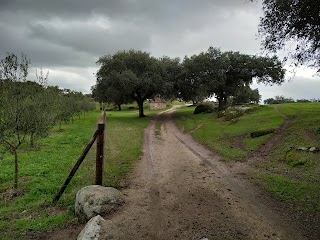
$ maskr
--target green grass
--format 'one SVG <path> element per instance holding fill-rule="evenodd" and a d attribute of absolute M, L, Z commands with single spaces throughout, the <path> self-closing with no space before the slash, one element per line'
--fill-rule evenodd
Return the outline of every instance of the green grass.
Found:
<path fill-rule="evenodd" d="M 81 188 L 88 185 L 94 184 L 95 166 L 95 148 L 91 150 L 59 201 L 56 206 L 52 206 L 51 202 L 94 132 L 100 111 L 96 110 L 76 120 L 73 124 L 63 125 L 61 130 L 56 126 L 47 138 L 38 140 L 39 150 L 31 149 L 27 146 L 22 146 L 19 152 L 19 189 L 17 197 L 10 198 L 13 184 L 14 163 L 12 154 L 6 153 L 0 161 L 0 225 L 1 239 L 24 239 L 26 234 L 31 231 L 45 231 L 61 227 L 67 224 L 77 222 L 73 213 L 76 192 Z M 108 111 L 106 129 L 107 133 L 106 140 L 104 185 L 108 186 L 121 187 L 127 174 L 133 169 L 134 163 L 141 157 L 143 131 L 148 125 L 151 117 L 160 111 L 148 111 L 146 106 L 145 112 L 148 117 L 139 119 L 137 110 L 128 110 L 128 106 L 124 106 L 125 111 Z"/>
<path fill-rule="evenodd" d="M 278 128 L 283 124 L 284 120 L 273 108 L 262 106 L 256 110 L 246 115 L 240 117 L 235 121 L 226 121 L 222 118 L 218 118 L 217 113 L 209 114 L 211 113 L 197 115 L 193 115 L 194 108 L 189 108 L 185 107 L 178 111 L 179 118 L 176 123 L 178 127 L 186 132 L 190 132 L 196 129 L 198 129 L 191 133 L 195 140 L 207 146 L 211 150 L 221 154 L 225 160 L 239 160 L 245 158 L 250 152 L 258 149 L 270 136 L 270 134 L 257 138 L 251 138 L 249 134 L 253 131 Z"/>
<path fill-rule="evenodd" d="M 320 185 L 314 184 L 306 183 L 281 176 L 260 175 L 262 176 L 257 177 L 265 184 L 265 188 L 271 193 L 279 200 L 284 201 L 290 204 L 295 204 L 295 207 L 299 209 L 299 210 L 320 211 Z"/>
<path fill-rule="evenodd" d="M 183 102 L 179 102 L 181 101 L 173 100 L 175 101 L 171 101 L 170 105 L 174 106 L 175 105 L 182 105 L 185 103 Z"/>
<path fill-rule="evenodd" d="M 285 201 L 289 204 L 294 205 L 297 210 L 310 211 L 316 211 L 320 214 L 320 153 L 311 153 L 307 151 L 300 151 L 296 148 L 303 147 L 312 147 L 310 146 L 320 147 L 320 136 L 315 133 L 320 124 L 320 103 L 295 103 L 293 104 L 282 104 L 278 106 L 280 112 L 291 119 L 291 123 L 283 136 L 281 137 L 280 142 L 266 158 L 266 162 L 261 165 L 261 167 L 268 170 L 261 180 L 263 186 L 277 198 Z"/>
<path fill-rule="evenodd" d="M 107 147 L 105 165 L 106 163 L 105 178 L 105 185 L 117 187 L 122 179 L 131 171 L 133 167 L 133 163 L 140 157 L 141 153 L 142 145 L 143 131 L 148 125 L 150 118 L 137 118 L 137 111 L 127 112 L 118 112 L 108 112 L 107 117 Z"/>
<path fill-rule="evenodd" d="M 282 126 L 285 120 L 281 114 L 285 115 L 290 121 L 288 128 L 272 151 L 266 156 L 264 161 L 255 163 L 254 167 L 261 173 L 263 177 L 258 177 L 259 183 L 278 198 L 296 204 L 307 210 L 315 210 L 320 211 L 319 207 L 320 183 L 320 153 L 313 153 L 297 150 L 300 147 L 320 147 L 320 103 L 293 103 L 265 106 L 261 106 L 250 112 L 232 121 L 227 121 L 222 118 L 217 118 L 217 113 L 211 114 L 193 115 L 193 109 L 186 107 L 177 111 L 179 118 L 176 122 L 177 126 L 186 132 L 190 132 L 195 140 L 206 146 L 211 150 L 221 155 L 225 161 L 243 160 L 247 158 L 251 152 L 255 152 L 266 143 L 273 133 L 253 138 L 249 134 L 256 131 L 265 132 L 271 129 L 277 129 Z"/>
<path fill-rule="evenodd" d="M 176 114 L 178 117 L 176 123 L 179 128 L 185 132 L 189 132 L 196 129 L 198 126 L 208 120 L 212 115 L 213 114 L 202 114 L 194 115 L 193 113 L 195 108 L 196 107 L 192 106 L 187 107 L 187 106 L 179 109 L 176 113 Z"/>

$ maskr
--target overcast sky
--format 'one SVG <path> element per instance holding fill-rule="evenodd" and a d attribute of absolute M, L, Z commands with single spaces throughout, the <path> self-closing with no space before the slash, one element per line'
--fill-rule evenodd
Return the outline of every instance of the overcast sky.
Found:
<path fill-rule="evenodd" d="M 4 58 L 6 52 L 25 53 L 32 61 L 29 77 L 30 81 L 35 79 L 35 68 L 42 68 L 50 71 L 49 78 L 49 84 L 84 92 L 89 94 L 91 86 L 95 84 L 95 73 L 99 67 L 95 64 L 99 57 L 108 54 L 112 54 L 119 50 L 135 49 L 149 52 L 157 58 L 164 55 L 181 58 L 207 50 L 209 46 L 218 47 L 224 50 L 238 51 L 249 54 L 261 54 L 260 41 L 257 37 L 257 29 L 259 18 L 262 14 L 260 1 L 252 3 L 247 0 L 95 0 L 0 0 L 0 59 Z M 268 86 L 253 84 L 253 89 L 258 87 L 263 99 L 280 95 L 296 98 L 320 98 L 320 76 L 314 76 L 315 72 L 308 69 L 302 69 L 297 72 L 295 77 L 288 76 L 291 80 L 280 86 Z"/>

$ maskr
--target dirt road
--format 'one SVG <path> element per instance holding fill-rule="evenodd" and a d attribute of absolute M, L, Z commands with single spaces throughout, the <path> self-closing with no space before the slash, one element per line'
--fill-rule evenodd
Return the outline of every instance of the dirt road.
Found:
<path fill-rule="evenodd" d="M 103 235 L 103 239 L 217 239 L 309 239 L 300 234 L 295 227 L 291 225 L 289 221 L 278 214 L 269 200 L 245 180 L 240 172 L 233 172 L 221 162 L 219 162 L 219 158 L 200 145 L 193 141 L 191 137 L 178 131 L 173 122 L 171 110 L 157 116 L 150 126 L 146 129 L 144 143 L 144 152 L 142 160 L 137 164 L 134 173 L 129 181 L 129 188 L 124 191 L 126 202 L 121 210 L 108 218 Z M 161 133 L 155 133 L 155 126 L 157 122 L 161 123 Z"/>

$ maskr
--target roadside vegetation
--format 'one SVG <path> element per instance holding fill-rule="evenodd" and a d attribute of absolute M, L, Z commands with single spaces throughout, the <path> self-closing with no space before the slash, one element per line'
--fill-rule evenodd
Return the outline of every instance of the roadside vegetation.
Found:
<path fill-rule="evenodd" d="M 185 132 L 191 133 L 193 138 L 213 151 L 221 155 L 228 164 L 232 164 L 236 161 L 244 162 L 242 164 L 248 164 L 256 170 L 253 176 L 256 182 L 279 199 L 286 202 L 297 211 L 317 212 L 320 213 L 320 154 L 319 150 L 320 146 L 320 103 L 316 102 L 312 103 L 294 103 L 254 106 L 245 114 L 227 120 L 226 115 L 221 117 L 218 112 L 193 115 L 194 107 L 185 107 L 178 110 L 176 123 L 179 128 Z M 279 134 L 279 138 L 268 152 L 260 152 L 266 145 L 270 144 L 270 139 L 275 134 Z M 282 134 L 277 133 L 283 127 L 286 121 L 288 125 Z M 262 132 L 261 136 L 252 137 L 252 133 L 258 132 Z M 308 150 L 313 146 L 318 150 L 313 152 Z"/>
<path fill-rule="evenodd" d="M 212 114 L 201 114 L 195 115 L 193 114 L 195 107 L 183 108 L 176 113 L 181 117 L 177 121 L 178 127 L 186 132 L 191 132 L 194 139 L 208 147 L 212 151 L 216 152 L 224 157 L 224 161 L 235 160 L 241 160 L 248 156 L 253 151 L 257 150 L 271 135 L 269 134 L 263 136 L 259 138 L 251 138 L 250 134 L 254 131 L 273 128 L 278 128 L 282 125 L 284 121 L 283 117 L 272 108 L 265 106 L 254 105 L 250 114 L 246 114 L 240 117 L 232 118 L 228 121 L 225 119 L 229 116 L 218 117 L 219 113 L 217 111 Z"/>
<path fill-rule="evenodd" d="M 59 89 L 58 87 L 48 86 L 48 77 L 49 71 L 45 74 L 42 69 L 36 72 L 36 81 L 31 81 L 27 80 L 30 61 L 23 53 L 20 57 L 12 53 L 8 53 L 6 57 L 0 61 L 0 145 L 1 153 L 6 151 L 12 154 L 14 165 L 14 172 L 12 175 L 14 178 L 13 186 L 16 191 L 18 189 L 19 175 L 19 158 L 21 149 L 23 145 L 28 144 L 32 147 L 36 147 L 36 141 L 47 136 L 55 124 L 60 124 L 64 122 L 74 121 L 74 118 L 80 118 L 81 115 L 95 108 L 95 103 L 88 97 L 79 92 L 72 91 L 68 89 Z"/>
<path fill-rule="evenodd" d="M 37 141 L 38 148 L 32 148 L 27 144 L 22 145 L 20 151 L 20 181 L 18 191 L 11 189 L 13 179 L 12 175 L 14 170 L 12 156 L 9 152 L 4 152 L 0 161 L 0 223 L 1 239 L 25 239 L 38 232 L 42 232 L 65 226 L 69 224 L 78 224 L 74 214 L 74 201 L 77 191 L 81 188 L 94 183 L 95 161 L 95 148 L 91 150 L 59 201 L 55 206 L 50 204 L 89 140 L 93 134 L 100 111 L 95 110 L 89 112 L 85 115 L 75 119 L 73 123 L 62 124 L 61 128 L 57 125 L 50 132 L 48 137 Z M 114 110 L 107 111 L 107 120 L 106 153 L 104 179 L 104 185 L 120 188 L 125 186 L 125 177 L 133 168 L 134 163 L 140 158 L 142 149 L 143 131 L 148 125 L 151 117 L 143 118 L 137 118 L 136 105 L 124 105 L 122 111 Z M 148 111 L 148 105 L 145 105 L 145 111 L 150 117 L 160 111 Z"/>

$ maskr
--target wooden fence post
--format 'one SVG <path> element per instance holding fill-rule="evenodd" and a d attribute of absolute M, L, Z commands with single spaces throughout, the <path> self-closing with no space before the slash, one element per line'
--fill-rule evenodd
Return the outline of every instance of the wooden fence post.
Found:
<path fill-rule="evenodd" d="M 53 203 L 56 203 L 60 198 L 64 192 L 66 188 L 78 169 L 95 141 L 97 141 L 96 160 L 96 179 L 95 184 L 98 185 L 102 185 L 103 180 L 104 158 L 104 148 L 106 117 L 106 113 L 107 112 L 103 111 L 98 122 L 98 126 L 91 139 L 84 150 L 82 154 L 72 169 L 64 183 L 57 194 L 53 200 Z"/>
<path fill-rule="evenodd" d="M 96 179 L 95 184 L 98 185 L 102 185 L 103 178 L 104 152 L 104 131 L 105 125 L 103 124 L 98 124 L 98 129 L 99 133 L 97 137 L 96 156 Z"/>
<path fill-rule="evenodd" d="M 96 156 L 96 179 L 95 184 L 98 185 L 102 185 L 103 181 L 104 165 L 104 144 L 105 132 L 106 114 L 104 110 L 101 115 L 101 118 L 98 124 L 98 128 L 99 134 L 97 137 Z"/>

